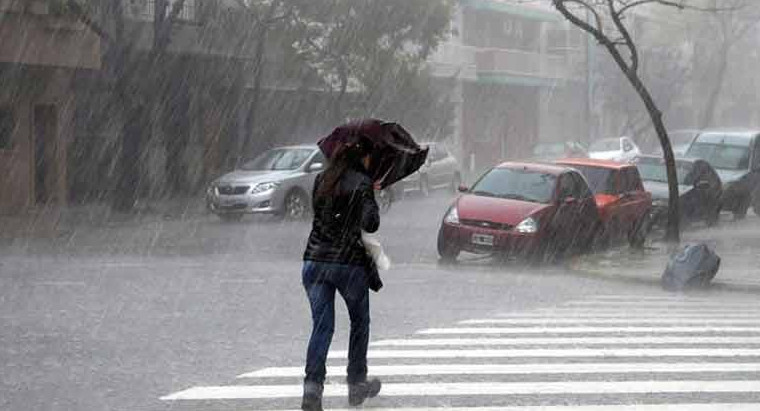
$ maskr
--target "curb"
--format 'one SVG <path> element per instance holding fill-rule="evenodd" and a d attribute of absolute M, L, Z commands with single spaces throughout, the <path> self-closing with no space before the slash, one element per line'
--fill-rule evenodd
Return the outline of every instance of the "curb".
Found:
<path fill-rule="evenodd" d="M 611 273 L 606 270 L 583 268 L 568 267 L 569 271 L 577 275 L 596 278 L 602 278 L 606 280 L 643 285 L 656 287 L 661 289 L 660 277 L 651 276 L 616 274 Z M 726 279 L 711 282 L 711 286 L 705 290 L 727 291 L 732 292 L 754 294 L 760 294 L 760 283 L 735 281 Z"/>

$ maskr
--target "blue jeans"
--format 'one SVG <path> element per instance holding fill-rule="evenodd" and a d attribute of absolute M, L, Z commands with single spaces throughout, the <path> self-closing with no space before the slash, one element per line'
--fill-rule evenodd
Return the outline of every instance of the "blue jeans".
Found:
<path fill-rule="evenodd" d="M 339 292 L 344 300 L 348 309 L 351 324 L 350 329 L 347 375 L 347 383 L 352 384 L 365 382 L 367 374 L 367 349 L 369 338 L 370 313 L 369 308 L 369 296 L 366 269 L 360 266 L 308 261 L 303 262 L 302 281 L 310 303 L 313 323 L 313 327 L 308 347 L 305 371 L 305 381 L 323 384 L 326 373 L 326 361 L 334 330 L 334 314 L 335 291 Z"/>

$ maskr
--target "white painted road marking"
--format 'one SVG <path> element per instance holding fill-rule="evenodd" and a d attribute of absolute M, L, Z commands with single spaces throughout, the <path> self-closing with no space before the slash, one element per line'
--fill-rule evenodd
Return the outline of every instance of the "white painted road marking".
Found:
<path fill-rule="evenodd" d="M 688 307 L 696 309 L 721 309 L 725 310 L 732 309 L 749 309 L 760 310 L 760 306 L 756 303 L 733 302 L 719 301 L 710 301 L 706 302 L 702 301 L 598 301 L 592 300 L 571 301 L 562 305 L 566 307 L 608 306 L 613 308 L 628 307 L 639 308 L 670 307 L 676 307 L 683 309 Z"/>
<path fill-rule="evenodd" d="M 509 349 L 437 350 L 369 350 L 368 358 L 376 359 L 387 358 L 538 358 L 545 357 L 549 358 L 576 357 L 711 357 L 753 357 L 760 356 L 760 349 L 719 349 L 715 348 L 699 349 L 682 349 L 678 348 L 648 349 L 628 348 L 616 349 L 605 348 L 589 349 Z M 333 351 L 328 354 L 328 358 L 347 358 L 347 351 Z"/>
<path fill-rule="evenodd" d="M 688 319 L 682 318 L 658 318 L 614 319 L 606 318 L 602 319 L 588 318 L 584 319 L 568 318 L 538 318 L 534 319 L 522 318 L 499 318 L 495 319 L 476 319 L 461 321 L 458 324 L 469 325 L 500 324 L 511 325 L 555 325 L 566 324 L 575 325 L 580 323 L 587 324 L 596 324 L 600 325 L 607 324 L 634 324 L 638 323 L 647 324 L 706 325 L 711 324 L 734 325 L 760 325 L 760 318 L 733 319 L 727 318 L 713 318 L 709 319 L 693 318 Z"/>
<path fill-rule="evenodd" d="M 663 312 L 662 310 L 652 311 L 593 310 L 580 310 L 576 309 L 566 310 L 557 309 L 552 311 L 534 311 L 522 313 L 501 313 L 496 316 L 500 318 L 556 318 L 561 316 L 563 318 L 612 318 L 627 319 L 650 318 L 676 319 L 679 318 L 752 318 L 750 319 L 760 318 L 760 311 L 713 311 L 709 312 L 703 311 L 676 311 L 670 310 Z"/>
<path fill-rule="evenodd" d="M 642 327 L 627 326 L 625 327 L 513 327 L 509 328 L 505 327 L 471 327 L 449 328 L 434 328 L 418 331 L 417 334 L 559 334 L 602 333 L 606 334 L 613 333 L 671 333 L 728 332 L 756 332 L 760 333 L 760 327 L 716 326 L 656 327 Z"/>
<path fill-rule="evenodd" d="M 653 394 L 701 392 L 706 393 L 753 393 L 760 392 L 760 381 L 592 381 L 588 382 L 564 381 L 562 382 L 519 382 L 417 383 L 391 383 L 383 385 L 382 395 L 386 397 L 476 396 L 485 395 L 546 395 L 567 394 L 571 395 L 592 394 Z M 300 397 L 303 393 L 303 385 L 292 385 L 248 386 L 218 386 L 196 387 L 162 397 L 161 400 L 210 400 L 233 399 L 268 399 Z M 323 397 L 347 396 L 347 390 L 345 385 L 327 384 L 324 388 Z"/>
<path fill-rule="evenodd" d="M 549 406 L 511 406 L 489 407 L 444 407 L 436 408 L 430 407 L 408 408 L 370 408 L 374 411 L 433 411 L 437 410 L 454 411 L 755 411 L 760 410 L 760 403 L 710 403 L 708 404 L 680 404 L 632 405 L 589 405 L 567 406 L 563 405 Z M 354 411 L 357 409 L 338 409 L 332 411 Z M 300 411 L 298 410 L 283 410 L 286 411 Z"/>
<path fill-rule="evenodd" d="M 654 345 L 679 344 L 699 345 L 716 344 L 731 345 L 760 344 L 760 336 L 755 337 L 691 336 L 673 336 L 669 337 L 647 336 L 603 337 L 557 337 L 551 338 L 521 337 L 517 336 L 506 338 L 439 338 L 417 339 L 392 339 L 373 342 L 369 346 L 387 346 L 414 347 L 437 346 L 488 346 L 507 345 L 511 346 L 536 345 L 608 345 L 631 344 Z"/>
<path fill-rule="evenodd" d="M 379 365 L 371 366 L 371 374 L 375 376 L 407 376 L 450 375 L 519 375 L 542 374 L 604 374 L 627 373 L 691 373 L 714 372 L 760 372 L 760 363 L 576 363 L 563 363 L 557 364 L 534 363 L 530 364 L 430 364 L 408 365 Z M 303 367 L 272 367 L 239 375 L 237 378 L 269 378 L 302 377 L 304 372 Z M 326 373 L 330 377 L 344 377 L 346 372 L 345 367 L 335 366 L 329 366 Z"/>

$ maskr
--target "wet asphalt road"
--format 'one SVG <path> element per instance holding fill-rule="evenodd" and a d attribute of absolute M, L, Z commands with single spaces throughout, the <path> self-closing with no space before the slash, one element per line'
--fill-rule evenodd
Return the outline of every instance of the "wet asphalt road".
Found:
<path fill-rule="evenodd" d="M 0 365 L 0 410 L 176 410 L 297 408 L 296 398 L 260 403 L 247 401 L 195 402 L 160 401 L 162 396 L 194 386 L 235 384 L 234 376 L 266 367 L 302 366 L 310 326 L 308 308 L 300 283 L 300 257 L 309 227 L 308 223 L 283 223 L 270 218 L 249 218 L 238 224 L 219 223 L 213 216 L 200 215 L 182 220 L 173 219 L 69 228 L 56 239 L 20 239 L 0 249 Z M 454 266 L 438 266 L 434 240 L 440 220 L 452 197 L 438 192 L 429 198 L 410 197 L 396 205 L 382 220 L 381 233 L 395 268 L 384 275 L 385 289 L 372 296 L 372 340 L 409 337 L 422 328 L 451 326 L 459 321 L 488 316 L 498 312 L 521 312 L 609 294 L 641 296 L 661 294 L 651 288 L 575 276 L 562 267 L 545 267 L 537 271 L 518 266 L 496 267 L 487 261 L 473 260 Z M 334 347 L 344 350 L 347 345 L 347 317 L 339 303 Z M 458 397 L 438 405 L 473 405 Z M 405 405 L 403 398 L 385 405 Z"/>

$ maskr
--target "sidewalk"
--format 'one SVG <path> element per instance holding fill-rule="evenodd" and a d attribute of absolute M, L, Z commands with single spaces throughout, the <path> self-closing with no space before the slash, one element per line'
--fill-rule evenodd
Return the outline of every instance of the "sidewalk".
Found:
<path fill-rule="evenodd" d="M 140 202 L 131 213 L 114 212 L 108 204 L 99 204 L 73 205 L 63 207 L 49 207 L 34 209 L 11 215 L 0 215 L 0 244 L 21 238 L 38 238 L 53 239 L 63 237 L 76 228 L 119 227 L 127 225 L 139 225 L 153 222 L 168 221 L 181 221 L 192 220 L 205 215 L 205 204 L 202 198 L 196 198 L 192 197 Z"/>
<path fill-rule="evenodd" d="M 643 250 L 634 250 L 624 245 L 607 251 L 585 256 L 571 263 L 570 268 L 580 274 L 587 274 L 612 279 L 651 284 L 659 286 L 661 276 L 671 255 L 688 243 L 703 242 L 712 247 L 721 258 L 721 266 L 713 282 L 716 287 L 738 291 L 760 292 L 760 218 L 752 215 L 741 221 L 731 221 L 730 217 L 724 215 L 720 225 L 714 228 L 707 228 L 702 225 L 696 225 L 682 233 L 681 245 L 672 245 L 656 240 Z"/>

